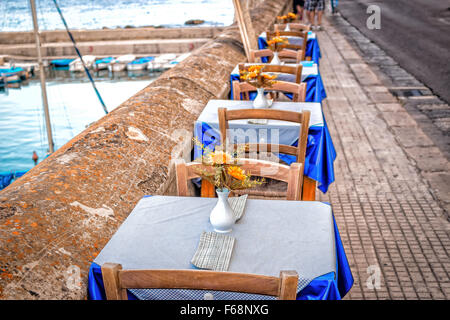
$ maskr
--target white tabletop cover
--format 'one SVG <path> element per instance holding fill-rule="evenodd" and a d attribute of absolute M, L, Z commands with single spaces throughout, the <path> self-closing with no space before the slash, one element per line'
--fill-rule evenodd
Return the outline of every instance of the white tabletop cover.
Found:
<path fill-rule="evenodd" d="M 288 145 L 293 145 L 298 139 L 300 125 L 296 123 L 276 120 L 268 120 L 267 124 L 260 125 L 248 123 L 248 120 L 234 120 L 229 122 L 230 133 L 229 138 L 234 135 L 233 143 L 270 143 Z M 196 122 L 196 126 L 201 126 L 202 121 L 206 123 L 214 130 L 220 133 L 218 119 L 218 108 L 223 107 L 231 110 L 240 109 L 249 109 L 253 108 L 252 101 L 238 100 L 230 100 L 212 99 L 206 105 Z M 273 109 L 300 112 L 308 109 L 311 113 L 309 126 L 324 126 L 322 108 L 320 103 L 306 102 L 293 102 L 275 101 L 271 107 Z M 257 141 L 251 140 L 255 132 Z M 246 139 L 244 140 L 236 140 L 238 139 Z"/>
<path fill-rule="evenodd" d="M 315 62 L 311 67 L 307 66 L 307 67 L 303 66 L 302 68 L 301 81 L 305 81 L 305 79 L 309 76 L 316 76 L 319 74 L 319 70 L 317 65 Z M 278 73 L 272 73 L 277 75 L 276 81 L 277 80 L 291 82 L 295 82 L 295 75 L 290 74 Z M 230 74 L 235 75 L 239 76 L 239 65 L 236 65 L 236 66 Z M 256 65 L 263 65 L 266 63 L 245 63 L 245 66 Z M 282 65 L 289 66 L 296 66 L 299 64 L 287 63 L 282 63 Z"/>
<path fill-rule="evenodd" d="M 321 275 L 336 271 L 336 257 L 334 227 L 331 207 L 325 203 L 311 201 L 262 200 L 248 199 L 245 212 L 240 221 L 233 226 L 233 231 L 227 234 L 236 239 L 228 271 L 277 276 L 281 270 L 297 270 L 301 279 L 311 280 Z M 94 261 L 98 266 L 108 262 L 119 263 L 126 269 L 196 269 L 190 262 L 197 248 L 201 233 L 205 231 L 213 231 L 208 216 L 218 200 L 214 198 L 159 196 L 142 198 Z"/>

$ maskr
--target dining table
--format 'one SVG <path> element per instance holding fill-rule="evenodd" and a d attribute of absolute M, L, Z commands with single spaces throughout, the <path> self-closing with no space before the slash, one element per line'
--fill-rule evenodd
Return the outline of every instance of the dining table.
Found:
<path fill-rule="evenodd" d="M 233 272 L 273 276 L 278 276 L 281 270 L 295 270 L 299 275 L 297 287 L 297 300 L 338 300 L 343 298 L 351 288 L 354 281 L 331 206 L 330 204 L 316 201 L 302 201 L 246 199 L 243 216 L 233 225 L 231 232 L 222 235 L 234 240 L 226 269 L 220 272 Z M 193 257 L 199 249 L 202 233 L 214 233 L 209 219 L 210 213 L 218 200 L 213 198 L 149 195 L 141 198 L 135 207 L 91 263 L 88 278 L 88 300 L 102 300 L 106 299 L 101 266 L 108 262 L 121 264 L 124 270 L 175 269 L 175 270 L 202 269 L 193 263 Z M 204 299 L 225 300 L 267 300 L 275 297 L 236 292 L 182 289 L 128 289 L 128 298 L 138 300 L 200 300 Z"/>
<path fill-rule="evenodd" d="M 303 196 L 308 196 L 302 200 L 315 200 L 315 192 L 316 188 L 326 193 L 330 185 L 335 180 L 334 169 L 334 164 L 337 154 L 324 117 L 321 104 L 314 102 L 302 102 L 274 101 L 270 109 L 300 112 L 307 110 L 311 113 L 308 132 L 308 137 L 304 167 L 304 175 Z M 235 120 L 229 122 L 230 133 L 235 133 L 233 143 L 271 143 L 298 146 L 299 124 L 284 121 L 270 120 L 263 124 L 255 124 L 245 120 Z M 208 151 L 214 151 L 217 146 L 221 145 L 218 117 L 218 109 L 222 107 L 232 110 L 253 108 L 252 101 L 241 100 L 211 99 L 207 104 L 197 119 L 194 124 L 194 137 L 198 139 Z M 296 160 L 295 156 L 283 154 L 277 154 L 278 158 L 289 165 Z M 201 159 L 206 150 L 194 144 L 194 159 Z M 256 141 L 242 141 L 246 137 L 258 140 Z"/>
<path fill-rule="evenodd" d="M 312 61 L 302 61 L 298 63 L 302 65 L 301 81 L 307 84 L 305 102 L 322 102 L 327 96 L 318 65 Z M 239 64 L 237 64 L 230 74 L 230 99 L 233 99 L 233 90 L 232 81 L 240 81 Z M 292 74 L 282 73 L 271 73 L 277 76 L 276 80 L 290 82 L 296 82 L 296 76 Z M 259 65 L 264 65 L 267 63 L 244 63 L 244 66 Z M 299 65 L 294 63 L 283 63 L 282 65 L 295 67 Z M 256 96 L 256 91 L 254 92 L 250 92 L 250 100 L 253 100 Z M 284 93 L 285 96 L 292 100 L 292 93 Z"/>
<path fill-rule="evenodd" d="M 308 31 L 307 36 L 307 42 L 305 56 L 319 65 L 319 63 L 321 56 L 320 48 L 316 34 L 312 31 Z M 267 41 L 267 37 L 266 32 L 262 32 L 258 37 L 258 49 L 266 49 L 268 46 Z M 287 38 L 290 44 L 298 45 L 302 45 L 303 41 L 303 38 L 289 36 L 285 38 Z M 262 62 L 267 62 L 267 58 L 262 57 Z"/>

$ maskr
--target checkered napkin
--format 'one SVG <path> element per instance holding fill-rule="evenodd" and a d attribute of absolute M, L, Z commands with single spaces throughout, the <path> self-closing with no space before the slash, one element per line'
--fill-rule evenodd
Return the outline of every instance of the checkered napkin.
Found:
<path fill-rule="evenodd" d="M 201 269 L 208 269 L 218 271 L 227 271 L 228 269 L 234 244 L 235 238 L 233 237 L 213 232 L 203 232 L 200 237 L 199 245 L 191 261 L 192 264 Z"/>
<path fill-rule="evenodd" d="M 234 213 L 236 219 L 236 223 L 243 215 L 245 210 L 245 206 L 248 195 L 249 194 L 247 194 L 237 197 L 230 197 L 229 196 L 228 201 Z"/>

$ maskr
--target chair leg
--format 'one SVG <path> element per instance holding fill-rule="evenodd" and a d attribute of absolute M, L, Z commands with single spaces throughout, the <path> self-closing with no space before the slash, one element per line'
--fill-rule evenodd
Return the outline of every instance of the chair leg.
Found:
<path fill-rule="evenodd" d="M 214 185 L 208 181 L 204 180 L 202 180 L 201 189 L 201 197 L 205 197 L 214 198 L 216 195 Z"/>
<path fill-rule="evenodd" d="M 305 201 L 315 201 L 316 189 L 317 182 L 314 180 L 306 176 L 305 175 L 303 181 L 302 200 Z"/>

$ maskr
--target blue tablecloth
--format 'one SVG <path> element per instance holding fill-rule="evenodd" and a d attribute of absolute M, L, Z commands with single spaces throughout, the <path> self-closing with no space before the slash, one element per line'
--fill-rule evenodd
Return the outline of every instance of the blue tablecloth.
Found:
<path fill-rule="evenodd" d="M 308 134 L 308 139 L 305 160 L 304 174 L 310 178 L 318 182 L 318 188 L 324 193 L 326 193 L 330 184 L 335 180 L 333 163 L 336 157 L 336 153 L 325 119 L 323 126 L 310 126 Z M 205 122 L 196 122 L 194 128 L 194 134 L 202 144 L 207 148 L 214 150 L 216 146 L 220 145 L 220 133 Z M 289 164 L 295 161 L 295 156 L 279 154 L 279 158 Z M 199 159 L 202 155 L 202 149 L 195 145 L 194 148 L 194 159 Z M 297 146 L 298 140 L 292 145 Z"/>
<path fill-rule="evenodd" d="M 319 44 L 317 40 L 317 38 L 308 38 L 307 43 L 305 57 L 311 57 L 311 60 L 318 64 L 319 66 L 319 61 L 321 57 L 321 54 Z M 268 47 L 267 41 L 265 37 L 259 35 L 258 40 L 258 45 L 259 49 L 264 49 Z M 265 63 L 268 61 L 267 57 L 263 57 L 262 56 L 261 61 Z"/>
<path fill-rule="evenodd" d="M 10 172 L 0 172 L 0 190 L 7 187 L 11 182 L 25 174 L 28 171 L 12 171 Z"/>
<path fill-rule="evenodd" d="M 348 261 L 345 252 L 334 217 L 333 215 L 336 250 L 336 269 L 337 273 L 332 272 L 318 277 L 313 280 L 297 294 L 297 300 L 340 300 L 346 295 L 353 285 L 354 281 Z M 106 300 L 106 296 L 102 277 L 101 268 L 98 264 L 92 263 L 89 271 L 88 280 L 88 300 Z M 128 300 L 138 300 L 132 293 L 128 291 Z"/>
<path fill-rule="evenodd" d="M 301 81 L 306 83 L 307 85 L 305 102 L 317 102 L 321 103 L 323 99 L 327 97 L 323 82 L 320 73 L 312 75 L 313 74 L 309 75 Z M 233 99 L 233 90 L 232 81 L 236 80 L 240 81 L 240 75 L 232 73 L 230 76 L 230 99 Z M 256 96 L 256 92 L 250 92 L 250 100 L 253 100 Z M 286 92 L 285 96 L 292 100 L 292 94 Z"/>

